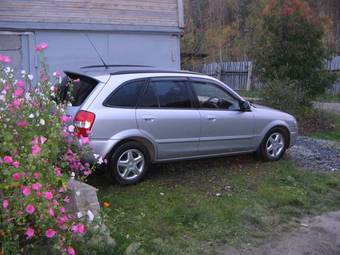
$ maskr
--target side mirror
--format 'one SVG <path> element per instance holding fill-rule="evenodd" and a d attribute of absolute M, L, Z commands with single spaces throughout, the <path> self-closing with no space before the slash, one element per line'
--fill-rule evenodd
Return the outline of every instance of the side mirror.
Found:
<path fill-rule="evenodd" d="M 241 101 L 240 104 L 240 110 L 244 112 L 250 112 L 251 110 L 251 103 L 248 101 Z"/>

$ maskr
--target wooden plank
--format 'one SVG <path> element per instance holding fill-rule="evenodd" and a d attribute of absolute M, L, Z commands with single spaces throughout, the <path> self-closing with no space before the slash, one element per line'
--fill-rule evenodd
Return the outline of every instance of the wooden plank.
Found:
<path fill-rule="evenodd" d="M 33 0 L 29 1 L 13 0 L 0 0 L 0 21 L 19 21 L 42 22 L 62 22 L 85 23 L 117 24 L 138 25 L 178 26 L 181 21 L 178 11 L 179 6 L 177 1 L 182 0 L 146 0 L 142 1 L 138 0 L 83 0 L 47 0 L 43 1 Z"/>
<path fill-rule="evenodd" d="M 178 25 L 179 27 L 184 29 L 185 24 L 184 19 L 184 9 L 183 0 L 177 0 L 178 16 Z"/>

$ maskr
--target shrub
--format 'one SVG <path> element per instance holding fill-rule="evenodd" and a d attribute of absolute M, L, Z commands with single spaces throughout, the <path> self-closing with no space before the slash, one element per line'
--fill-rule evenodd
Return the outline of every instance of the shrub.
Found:
<path fill-rule="evenodd" d="M 297 109 L 309 105 L 311 101 L 318 95 L 322 94 L 335 80 L 335 76 L 324 70 L 325 62 L 329 56 L 329 52 L 325 48 L 323 44 L 323 30 L 321 22 L 313 15 L 311 10 L 307 4 L 300 0 L 269 0 L 260 15 L 260 22 L 256 25 L 255 46 L 253 52 L 255 64 L 255 70 L 260 80 L 265 84 L 263 90 L 266 94 L 268 103 L 274 105 L 278 105 L 282 108 L 287 106 L 286 101 L 289 100 L 290 106 Z M 290 99 L 285 97 L 290 95 Z"/>
<path fill-rule="evenodd" d="M 89 165 L 80 161 L 80 154 L 82 150 L 78 145 L 78 140 L 74 134 L 74 126 L 70 123 L 70 119 L 66 114 L 66 105 L 58 105 L 51 99 L 55 92 L 47 73 L 47 65 L 42 61 L 39 81 L 35 87 L 32 83 L 33 76 L 22 71 L 22 80 L 16 80 L 14 76 L 14 70 L 7 66 L 10 62 L 10 58 L 0 54 L 0 176 L 1 180 L 0 191 L 1 210 L 0 215 L 0 253 L 5 254 L 32 253 L 29 251 L 44 244 L 53 248 L 64 254 L 75 254 L 72 243 L 86 232 L 87 228 L 75 215 L 71 215 L 65 208 L 69 202 L 67 194 L 67 181 L 72 174 L 78 179 L 85 180 L 92 170 Z M 36 49 L 41 59 L 44 59 L 43 51 L 47 48 L 47 44 L 39 44 Z M 60 73 L 56 72 L 55 79 L 59 80 Z M 83 140 L 84 144 L 89 141 Z"/>

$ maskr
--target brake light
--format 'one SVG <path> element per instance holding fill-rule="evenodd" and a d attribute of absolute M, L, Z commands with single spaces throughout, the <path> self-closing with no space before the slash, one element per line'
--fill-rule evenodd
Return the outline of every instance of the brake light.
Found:
<path fill-rule="evenodd" d="M 95 120 L 95 114 L 91 112 L 81 110 L 81 111 L 78 112 L 75 117 L 75 121 L 74 126 L 75 124 L 75 132 L 78 137 L 88 137 L 89 134 L 91 130 Z"/>

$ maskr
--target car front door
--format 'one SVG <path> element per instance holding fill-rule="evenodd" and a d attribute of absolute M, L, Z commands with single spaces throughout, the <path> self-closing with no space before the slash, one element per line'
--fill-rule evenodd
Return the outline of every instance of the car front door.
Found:
<path fill-rule="evenodd" d="M 157 159 L 159 160 L 180 158 L 193 156 L 197 155 L 200 133 L 200 115 L 197 109 L 193 109 L 193 97 L 186 78 L 152 78 L 149 82 L 147 88 L 138 105 L 136 113 L 138 128 L 146 135 L 153 139 L 157 146 Z"/>
<path fill-rule="evenodd" d="M 254 116 L 251 111 L 247 112 L 240 110 L 240 100 L 231 95 L 228 91 L 219 84 L 204 80 L 191 80 L 191 85 L 198 105 L 201 118 L 201 134 L 199 148 L 200 155 L 229 153 L 238 152 L 246 152 L 252 150 L 254 146 Z"/>

